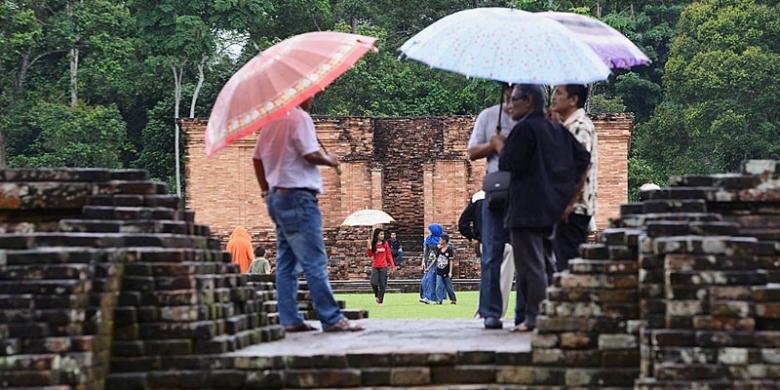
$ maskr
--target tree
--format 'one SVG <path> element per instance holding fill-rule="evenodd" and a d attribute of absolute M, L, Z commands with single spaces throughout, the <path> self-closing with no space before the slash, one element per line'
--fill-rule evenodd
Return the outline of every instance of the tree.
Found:
<path fill-rule="evenodd" d="M 34 106 L 22 116 L 18 117 L 21 121 L 13 134 L 21 134 L 34 140 L 10 160 L 12 166 L 39 167 L 97 167 L 120 168 L 122 164 L 121 154 L 130 146 L 127 141 L 125 124 L 115 106 L 101 106 L 93 107 L 78 105 L 74 107 L 64 104 L 42 102 Z"/>
<path fill-rule="evenodd" d="M 147 43 L 147 50 L 151 56 L 150 63 L 159 67 L 167 67 L 171 72 L 173 80 L 174 109 L 173 116 L 175 122 L 180 116 L 180 109 L 185 74 L 188 67 L 194 65 L 197 69 L 197 81 L 191 101 L 190 115 L 194 117 L 198 96 L 205 79 L 205 66 L 216 52 L 221 31 L 245 28 L 250 23 L 262 23 L 264 14 L 270 3 L 262 0 L 250 0 L 239 2 L 227 0 L 212 1 L 204 0 L 131 0 L 132 6 Z M 175 137 L 175 156 L 176 194 L 181 197 L 180 162 L 180 131 L 177 121 L 174 125 Z"/>
<path fill-rule="evenodd" d="M 685 172 L 711 172 L 737 169 L 742 160 L 750 158 L 776 158 L 780 153 L 780 117 L 775 109 L 780 103 L 780 91 L 773 87 L 780 83 L 780 6 L 771 6 L 752 0 L 707 0 L 690 5 L 682 14 L 664 73 L 665 99 L 650 120 L 637 128 L 636 157 L 664 174 L 679 174 Z"/>

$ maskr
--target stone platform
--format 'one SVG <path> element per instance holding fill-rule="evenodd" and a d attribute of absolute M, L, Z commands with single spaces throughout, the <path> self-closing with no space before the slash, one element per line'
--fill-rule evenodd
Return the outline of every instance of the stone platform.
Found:
<path fill-rule="evenodd" d="M 316 332 L 288 333 L 284 339 L 273 342 L 258 344 L 233 352 L 231 356 L 253 357 L 286 356 L 300 357 L 322 355 L 347 355 L 366 354 L 381 355 L 427 353 L 452 353 L 482 351 L 490 351 L 498 353 L 519 353 L 531 351 L 530 334 L 519 334 L 511 333 L 507 330 L 513 325 L 511 321 L 505 321 L 505 330 L 484 330 L 481 320 L 467 319 L 423 319 L 389 320 L 370 319 L 352 322 L 364 327 L 366 331 L 349 333 L 330 333 Z M 320 323 L 311 321 L 311 325 L 320 328 Z"/>
<path fill-rule="evenodd" d="M 471 384 L 482 384 L 482 388 L 491 384 L 512 382 L 509 378 L 530 374 L 517 371 L 517 365 L 531 363 L 531 334 L 514 334 L 506 331 L 512 324 L 505 322 L 506 330 L 485 330 L 480 320 L 444 319 L 415 319 L 411 320 L 360 320 L 354 322 L 365 327 L 365 331 L 350 333 L 334 333 L 312 332 L 288 334 L 284 340 L 254 345 L 222 356 L 229 357 L 234 369 L 247 370 L 245 386 L 252 388 L 348 387 L 389 386 L 397 387 L 438 386 L 445 388 L 467 388 Z"/>

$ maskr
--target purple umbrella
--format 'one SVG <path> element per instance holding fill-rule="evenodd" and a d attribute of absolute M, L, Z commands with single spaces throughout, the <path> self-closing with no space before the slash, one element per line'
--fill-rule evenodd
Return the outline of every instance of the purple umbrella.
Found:
<path fill-rule="evenodd" d="M 577 14 L 560 12 L 542 12 L 538 14 L 554 20 L 566 27 L 578 38 L 592 48 L 603 61 L 612 69 L 621 68 L 628 68 L 638 65 L 644 65 L 651 62 L 649 58 L 633 43 L 621 33 L 608 25 L 596 19 Z"/>

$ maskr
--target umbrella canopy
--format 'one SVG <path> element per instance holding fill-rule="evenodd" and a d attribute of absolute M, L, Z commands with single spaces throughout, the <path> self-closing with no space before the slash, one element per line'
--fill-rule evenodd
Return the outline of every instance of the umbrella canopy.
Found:
<path fill-rule="evenodd" d="M 380 210 L 370 209 L 364 209 L 353 213 L 346 218 L 342 224 L 346 226 L 372 226 L 374 225 L 395 222 L 395 219 L 388 214 Z"/>
<path fill-rule="evenodd" d="M 580 40 L 590 46 L 607 65 L 613 69 L 630 67 L 649 64 L 650 60 L 637 46 L 621 33 L 605 23 L 593 18 L 578 14 L 559 12 L 542 12 L 538 14 L 556 21 L 568 29 Z"/>
<path fill-rule="evenodd" d="M 281 42 L 264 51 L 245 64 L 225 85 L 218 95 L 210 116 L 205 137 L 206 152 L 209 156 L 238 139 L 259 129 L 267 123 L 283 115 L 323 89 L 348 69 L 369 50 L 374 48 L 376 38 L 337 32 L 313 32 L 299 35 Z"/>
<path fill-rule="evenodd" d="M 607 79 L 611 71 L 590 47 L 575 37 L 573 33 L 554 20 L 524 11 L 504 8 L 477 8 L 458 12 L 440 19 L 405 42 L 400 49 L 402 55 L 422 62 L 432 67 L 459 73 L 466 76 L 490 79 L 511 83 L 556 84 L 583 84 Z"/>

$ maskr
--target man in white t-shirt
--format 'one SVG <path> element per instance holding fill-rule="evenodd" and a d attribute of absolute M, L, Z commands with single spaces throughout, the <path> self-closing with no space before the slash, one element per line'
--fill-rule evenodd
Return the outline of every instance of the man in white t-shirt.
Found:
<path fill-rule="evenodd" d="M 266 202 L 269 214 L 276 226 L 277 253 L 276 266 L 276 282 L 279 317 L 287 332 L 296 332 L 316 330 L 305 322 L 298 309 L 297 297 L 299 265 L 303 270 L 315 309 L 325 332 L 360 331 L 361 327 L 350 324 L 342 314 L 328 282 L 327 266 L 328 260 L 323 239 L 322 218 L 316 196 L 324 191 L 318 165 L 337 167 L 339 163 L 337 156 L 321 152 L 312 119 L 306 111 L 311 107 L 311 98 L 280 118 L 270 122 L 261 129 L 254 151 L 253 160 L 256 176 Z"/>
<path fill-rule="evenodd" d="M 481 214 L 481 240 L 482 244 L 481 273 L 478 315 L 484 319 L 484 327 L 490 329 L 497 329 L 502 328 L 501 317 L 504 310 L 501 288 L 501 279 L 500 274 L 505 244 L 509 243 L 509 232 L 504 226 L 504 220 L 505 210 L 489 209 L 483 200 Z M 494 137 L 498 136 L 497 127 L 500 117 L 500 137 L 505 138 L 509 135 L 516 123 L 508 113 L 508 104 L 513 89 L 507 84 L 503 84 L 502 89 L 504 105 L 496 105 L 483 110 L 477 118 L 468 145 L 468 153 L 471 161 L 487 158 L 486 174 L 498 171 L 498 154 L 490 141 Z M 518 293 L 517 302 L 519 312 L 523 313 L 523 301 Z"/>

